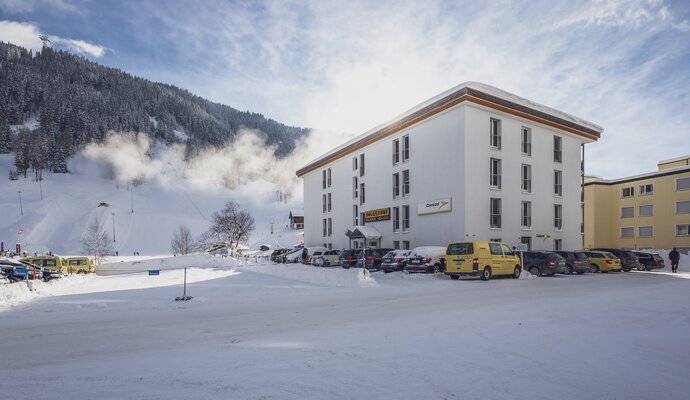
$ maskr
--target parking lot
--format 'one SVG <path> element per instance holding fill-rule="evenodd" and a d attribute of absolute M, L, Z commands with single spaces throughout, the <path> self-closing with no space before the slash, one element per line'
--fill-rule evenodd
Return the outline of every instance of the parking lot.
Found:
<path fill-rule="evenodd" d="M 138 399 L 289 398 L 503 399 L 522 398 L 570 398 L 686 399 L 685 373 L 690 366 L 690 317 L 690 273 L 641 272 L 574 275 L 524 279 L 468 280 L 453 281 L 442 275 L 373 274 L 364 280 L 360 270 L 327 269 L 298 265 L 238 266 L 236 274 L 190 285 L 188 291 L 195 299 L 182 305 L 171 300 L 179 294 L 180 286 L 100 292 L 47 298 L 0 313 L 1 392 L 6 399 L 76 398 Z M 30 384 L 15 385 L 31 376 Z"/>

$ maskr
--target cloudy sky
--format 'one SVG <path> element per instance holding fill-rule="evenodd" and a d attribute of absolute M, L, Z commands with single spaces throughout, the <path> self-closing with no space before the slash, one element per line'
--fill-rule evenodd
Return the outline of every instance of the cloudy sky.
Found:
<path fill-rule="evenodd" d="M 38 34 L 50 35 L 54 47 L 63 48 L 111 66 L 154 80 L 178 85 L 204 97 L 241 109 L 255 111 L 289 124 L 358 134 L 457 84 L 471 80 L 484 82 L 597 123 L 606 129 L 600 141 L 587 147 L 587 172 L 611 178 L 655 170 L 657 160 L 690 154 L 690 4 L 687 0 L 605 1 L 397 1 L 292 1 L 77 0 L 0 0 L 0 39 L 39 50 Z"/>

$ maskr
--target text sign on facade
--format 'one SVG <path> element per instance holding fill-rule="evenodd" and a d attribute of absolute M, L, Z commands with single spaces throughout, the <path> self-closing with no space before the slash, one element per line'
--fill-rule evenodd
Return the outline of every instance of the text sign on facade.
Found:
<path fill-rule="evenodd" d="M 364 212 L 364 218 L 365 222 L 385 221 L 390 220 L 390 208 L 384 208 L 380 209 L 377 209 Z"/>
<path fill-rule="evenodd" d="M 448 212 L 452 211 L 452 205 L 451 198 L 443 198 L 445 199 L 440 199 L 425 201 L 418 203 L 418 215 L 424 215 L 440 213 Z"/>

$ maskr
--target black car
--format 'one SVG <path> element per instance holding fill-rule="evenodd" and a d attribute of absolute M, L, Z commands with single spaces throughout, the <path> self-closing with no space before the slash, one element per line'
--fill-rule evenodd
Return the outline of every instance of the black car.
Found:
<path fill-rule="evenodd" d="M 637 251 L 632 251 L 637 257 L 641 267 L 637 269 L 642 271 L 645 270 L 650 271 L 648 270 L 665 268 L 665 264 L 663 258 L 659 254 L 651 252 Z"/>
<path fill-rule="evenodd" d="M 590 272 L 590 263 L 589 259 L 586 254 L 582 252 L 572 251 L 556 251 L 556 253 L 565 259 L 566 263 L 567 273 L 571 275 L 574 271 L 578 274 L 582 274 L 586 272 Z"/>
<path fill-rule="evenodd" d="M 383 261 L 384 256 L 389 252 L 393 250 L 389 248 L 367 248 L 366 251 L 360 250 L 357 254 L 357 267 L 362 267 L 360 266 L 365 265 L 367 270 L 373 271 L 377 271 L 381 269 L 381 265 Z"/>
<path fill-rule="evenodd" d="M 340 255 L 339 262 L 342 267 L 346 269 L 357 266 L 357 254 L 362 250 L 351 249 L 349 250 L 343 250 Z"/>
<path fill-rule="evenodd" d="M 539 276 L 550 275 L 554 275 L 558 273 L 564 274 L 568 273 L 568 268 L 567 270 L 565 259 L 559 255 L 553 252 L 539 251 L 526 251 L 522 253 L 523 269 L 528 271 L 533 275 Z"/>
<path fill-rule="evenodd" d="M 272 262 L 282 262 L 282 256 L 292 250 L 290 249 L 275 249 L 271 254 L 270 258 Z"/>
<path fill-rule="evenodd" d="M 627 272 L 631 271 L 633 269 L 639 269 L 641 266 L 636 255 L 631 251 L 609 248 L 595 248 L 590 250 L 601 251 L 605 251 L 613 254 L 619 258 L 621 262 L 622 271 Z"/>

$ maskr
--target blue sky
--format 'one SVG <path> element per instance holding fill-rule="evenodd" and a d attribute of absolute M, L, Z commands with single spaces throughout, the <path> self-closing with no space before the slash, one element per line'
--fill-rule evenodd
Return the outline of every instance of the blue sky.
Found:
<path fill-rule="evenodd" d="M 587 172 L 611 178 L 655 170 L 657 161 L 690 153 L 690 4 L 686 1 L 486 1 L 424 1 L 412 2 L 363 1 L 263 2 L 241 1 L 212 1 L 0 0 L 0 39 L 39 49 L 38 32 L 52 36 L 54 47 L 66 48 L 100 62 L 155 81 L 175 84 L 201 96 L 241 109 L 259 112 L 285 123 L 358 134 L 453 86 L 468 80 L 482 81 L 599 124 L 606 129 L 600 141 L 587 147 Z"/>

